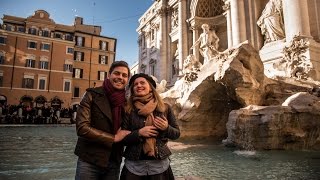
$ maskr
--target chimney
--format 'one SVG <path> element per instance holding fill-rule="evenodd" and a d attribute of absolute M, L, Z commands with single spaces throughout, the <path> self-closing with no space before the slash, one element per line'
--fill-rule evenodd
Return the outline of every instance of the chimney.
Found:
<path fill-rule="evenodd" d="M 83 23 L 83 18 L 81 17 L 75 17 L 75 25 L 82 25 Z"/>

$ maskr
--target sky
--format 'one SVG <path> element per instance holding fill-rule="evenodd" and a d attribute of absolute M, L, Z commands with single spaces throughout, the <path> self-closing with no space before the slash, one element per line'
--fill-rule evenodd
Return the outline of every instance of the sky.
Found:
<path fill-rule="evenodd" d="M 152 4 L 155 0 L 0 0 L 0 17 L 3 18 L 3 14 L 25 18 L 32 15 L 37 10 L 41 9 L 46 11 L 50 14 L 50 18 L 54 20 L 57 24 L 73 25 L 75 16 L 83 17 L 84 24 L 95 25 L 102 27 L 101 35 L 118 39 L 117 40 L 116 55 L 116 60 L 125 60 L 131 65 L 138 60 L 138 34 L 136 30 L 138 26 L 138 20 L 143 14 Z"/>

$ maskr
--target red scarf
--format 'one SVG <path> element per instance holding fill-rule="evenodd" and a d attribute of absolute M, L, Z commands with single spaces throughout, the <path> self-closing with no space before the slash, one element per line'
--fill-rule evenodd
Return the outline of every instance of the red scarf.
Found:
<path fill-rule="evenodd" d="M 112 115 L 114 126 L 114 133 L 118 133 L 117 132 L 120 127 L 121 121 L 121 117 L 122 109 L 124 105 L 126 100 L 125 97 L 125 89 L 121 90 L 118 90 L 113 87 L 109 79 L 105 78 L 107 79 L 104 80 L 103 87 L 109 100 L 112 110 Z"/>

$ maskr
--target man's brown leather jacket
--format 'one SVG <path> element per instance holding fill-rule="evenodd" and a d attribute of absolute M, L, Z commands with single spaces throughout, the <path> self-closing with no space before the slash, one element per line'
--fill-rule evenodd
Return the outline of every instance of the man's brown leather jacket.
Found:
<path fill-rule="evenodd" d="M 112 148 L 114 141 L 113 125 L 111 107 L 108 99 L 104 91 L 103 87 L 98 87 L 96 88 L 89 88 L 83 97 L 77 110 L 76 123 L 76 128 L 78 139 L 74 153 L 82 160 L 95 165 L 102 167 L 107 167 Z"/>

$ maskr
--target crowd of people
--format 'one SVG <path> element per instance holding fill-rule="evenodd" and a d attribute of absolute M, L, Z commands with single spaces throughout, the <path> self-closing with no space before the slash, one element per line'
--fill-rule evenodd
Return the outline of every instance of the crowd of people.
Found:
<path fill-rule="evenodd" d="M 0 123 L 9 124 L 57 124 L 61 122 L 62 118 L 65 118 L 70 119 L 70 123 L 74 123 L 75 121 L 74 113 L 77 109 L 69 108 L 47 107 L 44 106 L 40 107 L 34 107 L 28 106 L 21 104 L 17 105 L 4 105 L 0 107 Z"/>

